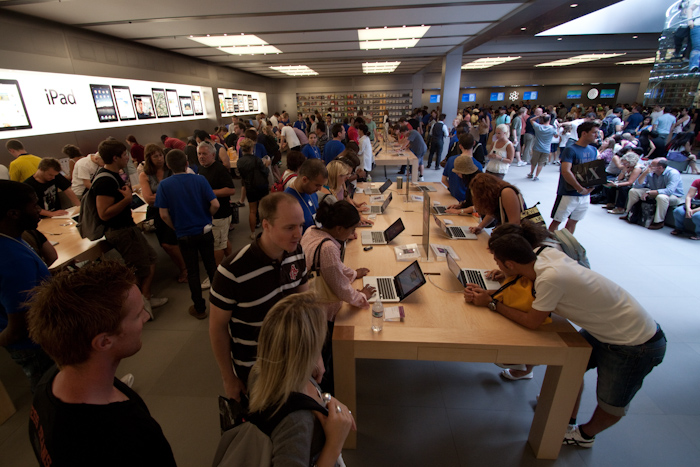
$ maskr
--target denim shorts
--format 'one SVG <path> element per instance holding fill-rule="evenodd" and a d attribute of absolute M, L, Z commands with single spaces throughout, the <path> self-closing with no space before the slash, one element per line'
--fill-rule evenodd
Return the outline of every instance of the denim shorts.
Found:
<path fill-rule="evenodd" d="M 663 332 L 657 324 L 657 333 L 645 343 L 635 346 L 614 345 L 600 342 L 586 331 L 582 329 L 579 333 L 593 346 L 587 369 L 597 368 L 598 373 L 597 386 L 597 396 L 598 404 L 605 412 L 618 416 L 626 415 L 631 401 L 642 385 L 644 379 L 652 370 L 656 366 L 662 362 L 665 354 L 667 341 Z"/>

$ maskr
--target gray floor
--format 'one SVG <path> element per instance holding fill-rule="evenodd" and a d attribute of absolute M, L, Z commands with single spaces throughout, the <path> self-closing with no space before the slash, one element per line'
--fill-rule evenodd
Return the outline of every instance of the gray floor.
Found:
<path fill-rule="evenodd" d="M 656 232 L 624 223 L 597 206 L 591 206 L 585 219 L 579 225 L 575 235 L 586 248 L 593 268 L 627 288 L 654 316 L 668 335 L 669 343 L 664 363 L 653 371 L 634 400 L 628 417 L 598 437 L 592 450 L 564 447 L 557 461 L 537 461 L 526 443 L 536 397 L 544 375 L 544 368 L 536 367 L 533 381 L 505 382 L 498 377 L 498 369 L 491 364 L 365 360 L 358 363 L 358 450 L 343 452 L 348 466 L 498 466 L 503 465 L 616 466 L 697 465 L 700 454 L 700 366 L 700 314 L 698 308 L 700 289 L 692 275 L 697 273 L 700 243 L 670 236 L 668 227 Z M 221 391 L 220 378 L 209 345 L 206 321 L 197 321 L 188 315 L 189 295 L 186 284 L 175 283 L 177 272 L 160 249 L 156 288 L 157 294 L 171 298 L 169 304 L 156 310 L 156 320 L 144 326 L 142 351 L 121 363 L 118 375 L 130 372 L 135 375 L 134 389 L 142 395 L 171 444 L 179 466 L 209 466 L 219 435 L 216 396 Z M 22 371 L 11 362 L 5 351 L 0 353 L 0 375 L 18 408 L 18 413 L 0 427 L 0 466 L 22 467 L 36 465 L 26 434 L 30 400 L 28 385 Z M 522 189 L 528 205 L 539 201 L 541 211 L 547 218 L 554 200 L 558 173 L 557 166 L 546 166 L 538 183 L 525 178 L 528 167 L 512 167 L 505 179 Z M 580 420 L 585 422 L 595 406 L 595 373 L 587 373 Z M 234 249 L 248 242 L 248 228 L 241 223 L 231 235 Z M 426 181 L 439 181 L 441 172 L 426 169 Z M 374 181 L 383 180 L 383 169 L 374 170 Z M 695 177 L 683 175 L 685 189 Z M 247 209 L 241 210 L 241 220 L 247 220 Z M 389 169 L 390 178 L 395 179 L 395 169 Z"/>

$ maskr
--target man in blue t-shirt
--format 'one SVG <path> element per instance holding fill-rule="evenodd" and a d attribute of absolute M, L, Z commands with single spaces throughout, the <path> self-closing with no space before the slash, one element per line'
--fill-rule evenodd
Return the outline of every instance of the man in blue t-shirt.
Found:
<path fill-rule="evenodd" d="M 404 139 L 399 151 L 403 151 L 408 147 L 418 159 L 419 176 L 419 180 L 423 182 L 423 158 L 427 150 L 427 146 L 423 138 L 418 131 L 409 129 L 409 127 L 405 124 L 401 124 L 400 131 Z"/>
<path fill-rule="evenodd" d="M 160 182 L 157 190 L 155 204 L 164 222 L 174 229 L 178 240 L 178 244 L 187 268 L 189 287 L 193 304 L 189 309 L 189 314 L 198 319 L 206 318 L 206 303 L 202 296 L 199 268 L 199 256 L 201 256 L 210 281 L 213 281 L 216 270 L 216 262 L 214 252 L 214 236 L 212 232 L 212 216 L 218 211 L 220 204 L 206 178 L 202 176 L 187 173 L 187 157 L 181 150 L 171 150 L 166 157 L 167 164 L 174 174 Z"/>
<path fill-rule="evenodd" d="M 303 231 L 312 226 L 316 225 L 315 218 L 316 211 L 318 207 L 318 198 L 316 192 L 320 190 L 326 183 L 328 178 L 328 172 L 323 162 L 318 159 L 307 159 L 299 168 L 297 177 L 285 191 L 293 196 L 300 204 L 304 213 L 304 224 Z"/>
<path fill-rule="evenodd" d="M 550 124 L 550 115 L 545 113 L 540 116 L 538 121 L 538 117 L 532 117 L 529 122 L 535 131 L 535 141 L 531 158 L 531 170 L 527 177 L 537 181 L 540 174 L 549 157 L 551 146 L 551 141 L 556 132 L 555 127 Z"/>
<path fill-rule="evenodd" d="M 596 140 L 599 126 L 596 122 L 587 121 L 580 124 L 577 129 L 578 139 L 574 145 L 565 148 L 561 155 L 561 162 L 560 175 L 557 196 L 552 212 L 553 220 L 549 227 L 549 231 L 556 231 L 563 220 L 568 219 L 565 228 L 573 234 L 578 221 L 582 220 L 590 203 L 590 194 L 594 189 L 581 186 L 572 172 L 572 166 L 592 161 L 597 158 L 597 150 L 591 144 Z M 573 186 L 573 190 L 568 188 Z"/>
<path fill-rule="evenodd" d="M 306 134 L 307 132 L 307 123 L 303 120 L 303 115 L 300 111 L 297 116 L 298 120 L 294 123 L 293 128 L 296 128 L 300 130 Z"/>
<path fill-rule="evenodd" d="M 333 139 L 327 142 L 323 151 L 323 162 L 326 164 L 335 159 L 339 154 L 345 150 L 345 145 L 341 142 L 345 138 L 346 132 L 342 124 L 334 124 L 332 128 L 332 133 Z"/>
<path fill-rule="evenodd" d="M 36 230 L 40 219 L 37 195 L 31 186 L 16 181 L 0 180 L 0 345 L 8 351 L 12 359 L 23 368 L 30 381 L 32 393 L 44 374 L 53 364 L 52 359 L 44 352 L 40 346 L 29 338 L 26 321 L 27 309 L 26 303 L 31 289 L 50 277 L 49 270 L 34 250 L 21 238 L 24 230 Z"/>

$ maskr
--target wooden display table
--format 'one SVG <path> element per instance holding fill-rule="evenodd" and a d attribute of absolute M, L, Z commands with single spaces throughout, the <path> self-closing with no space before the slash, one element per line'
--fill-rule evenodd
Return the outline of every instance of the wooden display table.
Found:
<path fill-rule="evenodd" d="M 360 358 L 503 363 L 525 363 L 548 366 L 528 439 L 537 458 L 555 459 L 558 455 L 568 420 L 581 384 L 590 352 L 590 346 L 566 320 L 553 316 L 554 321 L 535 330 L 529 330 L 486 308 L 476 307 L 465 303 L 462 293 L 448 293 L 440 290 L 429 281 L 402 302 L 406 313 L 405 322 L 385 322 L 382 332 L 373 332 L 370 327 L 372 313 L 367 309 L 358 309 L 345 304 L 336 318 L 333 339 L 333 352 L 336 395 L 358 418 L 358 428 L 362 429 L 362 414 L 357 412 L 356 391 L 356 360 Z M 423 203 L 417 202 L 405 203 L 405 196 L 395 196 L 386 214 L 377 216 L 373 230 L 383 230 L 400 216 L 407 229 L 387 246 L 378 245 L 368 252 L 363 251 L 360 240 L 349 242 L 344 261 L 351 268 L 370 267 L 372 276 L 394 276 L 410 263 L 395 261 L 394 246 L 421 242 Z M 451 246 L 461 258 L 458 262 L 461 267 L 486 268 L 491 269 L 496 267 L 491 254 L 486 249 L 488 236 L 482 232 L 476 240 L 448 240 L 431 219 L 430 242 Z M 461 290 L 461 285 L 449 271 L 445 261 L 437 261 L 431 253 L 431 259 L 420 263 L 423 272 L 440 273 L 428 277 L 437 285 L 448 290 Z M 454 200 L 441 184 L 433 184 L 439 191 L 431 194 L 431 200 L 446 205 L 454 204 Z M 449 216 L 455 225 L 477 225 L 473 217 Z M 345 448 L 356 448 L 356 433 L 350 432 Z M 353 287 L 361 288 L 361 279 Z"/>
<path fill-rule="evenodd" d="M 417 184 L 418 180 L 418 159 L 408 148 L 399 155 L 396 144 L 388 143 L 386 141 L 379 144 L 382 150 L 373 160 L 377 167 L 382 166 L 399 166 L 406 165 L 406 160 L 411 168 L 412 182 Z"/>

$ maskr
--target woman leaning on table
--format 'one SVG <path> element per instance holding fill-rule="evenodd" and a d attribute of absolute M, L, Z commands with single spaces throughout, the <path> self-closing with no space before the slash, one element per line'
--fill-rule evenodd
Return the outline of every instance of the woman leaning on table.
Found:
<path fill-rule="evenodd" d="M 276 413 L 284 409 L 287 404 L 310 403 L 315 409 L 292 411 L 281 420 L 271 434 L 273 466 L 328 467 L 344 464 L 341 457 L 342 447 L 350 430 L 356 430 L 355 422 L 349 409 L 332 396 L 326 404 L 317 383 L 324 370 L 321 352 L 326 336 L 325 316 L 312 293 L 303 293 L 289 296 L 280 301 L 267 313 L 260 330 L 256 362 L 250 374 L 250 417 L 262 422 L 273 420 Z"/>
<path fill-rule="evenodd" d="M 319 273 L 335 297 L 318 297 L 320 305 L 325 313 L 328 324 L 328 337 L 323 353 L 326 366 L 326 379 L 323 385 L 329 392 L 333 392 L 331 341 L 335 318 L 344 302 L 356 307 L 363 308 L 369 307 L 368 299 L 374 294 L 375 289 L 369 285 L 357 290 L 352 287 L 353 280 L 366 276 L 370 270 L 366 268 L 352 269 L 343 264 L 342 258 L 345 242 L 355 236 L 355 231 L 361 219 L 357 209 L 347 201 L 343 200 L 332 204 L 323 202 L 319 204 L 316 214 L 316 220 L 322 227 L 312 227 L 306 230 L 300 242 L 306 258 L 307 270 Z"/>
<path fill-rule="evenodd" d="M 514 186 L 488 173 L 483 173 L 475 176 L 470 185 L 470 189 L 475 208 L 482 218 L 481 222 L 475 227 L 470 227 L 471 232 L 477 234 L 495 222 L 496 226 L 507 223 L 520 225 L 520 218 L 523 206 L 519 190 Z"/>

